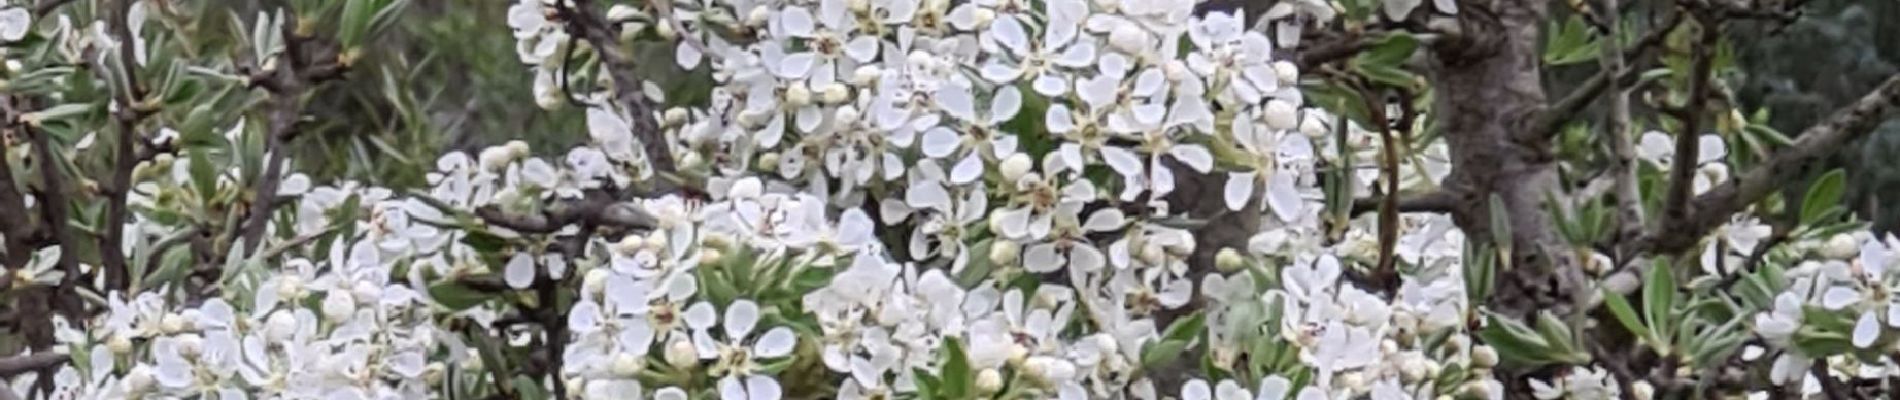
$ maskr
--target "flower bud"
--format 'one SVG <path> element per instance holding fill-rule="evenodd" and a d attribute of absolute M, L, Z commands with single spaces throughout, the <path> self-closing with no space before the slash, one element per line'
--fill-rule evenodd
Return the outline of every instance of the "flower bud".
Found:
<path fill-rule="evenodd" d="M 778 165 L 781 158 L 780 154 L 776 152 L 764 152 L 758 156 L 758 160 L 757 165 L 764 168 L 769 172 L 776 171 Z"/>
<path fill-rule="evenodd" d="M 175 334 L 186 330 L 190 327 L 187 324 L 188 320 L 181 315 L 174 313 L 168 313 L 161 318 L 160 328 L 163 332 L 169 334 Z"/>
<path fill-rule="evenodd" d="M 1306 137 L 1316 139 L 1326 136 L 1329 132 L 1325 122 L 1321 117 L 1315 114 L 1308 114 L 1301 120 L 1300 129 L 1300 133 Z"/>
<path fill-rule="evenodd" d="M 614 250 L 622 255 L 631 255 L 643 249 L 645 244 L 644 237 L 634 234 L 630 234 L 625 236 L 614 245 Z"/>
<path fill-rule="evenodd" d="M 616 353 L 611 359 L 610 369 L 613 374 L 625 377 L 632 377 L 642 370 L 643 366 L 640 359 L 628 353 Z"/>
<path fill-rule="evenodd" d="M 698 359 L 697 352 L 693 344 L 688 341 L 683 339 L 675 340 L 668 344 L 664 356 L 666 361 L 672 366 L 676 368 L 688 368 L 697 364 Z"/>
<path fill-rule="evenodd" d="M 839 107 L 835 114 L 835 118 L 842 123 L 849 124 L 855 123 L 861 116 L 859 109 L 854 105 L 850 104 L 846 104 Z"/>
<path fill-rule="evenodd" d="M 1146 31 L 1134 24 L 1119 24 L 1110 32 L 1109 43 L 1112 48 L 1130 54 L 1146 54 L 1149 50 L 1150 36 Z"/>
<path fill-rule="evenodd" d="M 987 226 L 990 232 L 999 236 L 1004 236 L 1002 225 L 1003 213 L 991 212 L 987 218 Z"/>
<path fill-rule="evenodd" d="M 1486 399 L 1491 398 L 1492 391 L 1490 387 L 1486 382 L 1478 380 L 1466 382 L 1461 389 L 1461 396 L 1468 398 L 1482 398 Z"/>
<path fill-rule="evenodd" d="M 812 92 L 801 82 L 794 81 L 789 84 L 785 91 L 786 104 L 791 107 L 802 107 L 811 103 L 812 99 Z"/>
<path fill-rule="evenodd" d="M 602 294 L 604 290 L 604 282 L 609 276 L 609 271 L 605 268 L 597 268 L 588 270 L 583 277 L 583 292 L 587 295 L 594 296 L 598 296 Z"/>
<path fill-rule="evenodd" d="M 974 29 L 983 29 L 996 19 L 996 14 L 994 10 L 987 8 L 977 8 L 973 14 L 973 18 L 975 23 Z"/>
<path fill-rule="evenodd" d="M 704 266 L 717 265 L 723 258 L 723 253 L 715 248 L 703 248 L 698 255 L 698 265 Z"/>
<path fill-rule="evenodd" d="M 1003 382 L 1000 372 L 992 368 L 986 368 L 978 373 L 975 383 L 976 388 L 979 394 L 989 394 L 997 392 L 1002 388 Z"/>
<path fill-rule="evenodd" d="M 146 364 L 137 364 L 123 377 L 122 382 L 127 393 L 142 393 L 152 389 L 156 382 L 149 368 Z"/>
<path fill-rule="evenodd" d="M 345 320 L 353 316 L 356 308 L 354 300 L 349 292 L 338 290 L 328 291 L 321 305 L 321 310 L 325 318 L 332 321 L 340 321 Z"/>
<path fill-rule="evenodd" d="M 1497 365 L 1500 357 L 1494 348 L 1488 345 L 1478 345 L 1473 350 L 1471 356 L 1473 366 L 1479 368 L 1489 368 Z"/>
<path fill-rule="evenodd" d="M 1021 251 L 1021 247 L 1018 243 L 1008 240 L 1000 240 L 992 244 L 988 256 L 991 263 L 998 266 L 1013 265 L 1017 260 Z"/>
<path fill-rule="evenodd" d="M 667 250 L 670 240 L 666 232 L 660 231 L 649 232 L 648 236 L 644 239 L 646 250 L 657 252 L 661 252 Z"/>
<path fill-rule="evenodd" d="M 1170 83 L 1177 83 L 1191 76 L 1190 72 L 1185 63 L 1178 60 L 1172 60 L 1163 65 L 1163 69 L 1164 75 Z"/>
<path fill-rule="evenodd" d="M 1652 384 L 1644 380 L 1636 380 L 1631 386 L 1632 396 L 1638 400 L 1649 400 L 1653 398 L 1655 393 L 1655 390 Z"/>
<path fill-rule="evenodd" d="M 352 290 L 353 297 L 359 302 L 366 304 L 375 302 L 381 299 L 383 288 L 379 285 L 365 281 L 359 281 Z"/>
<path fill-rule="evenodd" d="M 1288 102 L 1276 99 L 1274 100 L 1269 100 L 1262 111 L 1263 117 L 1268 127 L 1275 130 L 1285 130 L 1294 129 L 1298 127 L 1300 119 L 1296 109 Z"/>
<path fill-rule="evenodd" d="M 1219 270 L 1224 273 L 1233 272 L 1245 267 L 1246 260 L 1234 249 L 1230 247 L 1223 247 L 1216 253 L 1216 265 Z"/>
<path fill-rule="evenodd" d="M 876 66 L 872 65 L 865 65 L 857 68 L 851 77 L 850 84 L 858 86 L 868 86 L 875 82 L 882 75 L 882 70 Z"/>
<path fill-rule="evenodd" d="M 536 106 L 544 110 L 559 110 L 567 103 L 563 93 L 558 90 L 548 90 L 537 94 L 534 99 Z"/>
<path fill-rule="evenodd" d="M 1821 255 L 1827 259 L 1846 260 L 1859 256 L 1859 242 L 1850 234 L 1843 233 L 1837 234 L 1829 238 L 1821 250 Z"/>
<path fill-rule="evenodd" d="M 187 358 L 195 358 L 202 355 L 203 345 L 203 338 L 196 334 L 184 334 L 176 336 L 176 350 L 183 356 Z"/>
<path fill-rule="evenodd" d="M 126 332 L 119 332 L 111 335 L 106 344 L 109 351 L 115 355 L 124 355 L 129 353 L 132 349 L 133 344 Z"/>
<path fill-rule="evenodd" d="M 423 376 L 425 381 L 431 386 L 435 386 L 439 385 L 446 374 L 446 365 L 438 361 L 432 362 L 426 365 Z"/>
<path fill-rule="evenodd" d="M 271 342 L 284 342 L 292 339 L 296 332 L 298 323 L 295 318 L 290 312 L 284 311 L 274 312 L 267 318 L 264 329 L 264 334 L 266 339 Z"/>
<path fill-rule="evenodd" d="M 1281 85 L 1293 85 L 1297 83 L 1299 72 L 1297 65 L 1287 61 L 1277 61 L 1271 65 Z"/>
<path fill-rule="evenodd" d="M 679 33 L 673 29 L 672 24 L 666 23 L 655 23 L 654 27 L 656 34 L 661 38 L 669 41 L 677 39 Z"/>
<path fill-rule="evenodd" d="M 851 93 L 849 87 L 843 84 L 834 82 L 825 86 L 822 93 L 822 101 L 826 104 L 839 104 L 848 101 Z"/>
<path fill-rule="evenodd" d="M 1014 183 L 1026 175 L 1033 166 L 1033 161 L 1029 155 L 1021 153 L 1016 153 L 1008 156 L 1002 160 L 999 166 L 999 171 L 1006 182 Z"/>
<path fill-rule="evenodd" d="M 664 114 L 663 121 L 664 125 L 669 127 L 673 126 L 677 126 L 685 122 L 688 116 L 688 112 L 682 108 L 675 107 L 667 110 Z"/>
<path fill-rule="evenodd" d="M 296 301 L 301 299 L 305 293 L 303 285 L 302 279 L 296 276 L 288 275 L 282 275 L 277 282 L 276 289 L 278 296 L 285 301 Z"/>
<path fill-rule="evenodd" d="M 1007 361 L 1008 365 L 1015 366 L 1022 366 L 1027 360 L 1029 349 L 1023 345 L 1018 343 L 1014 343 L 1009 347 Z"/>
<path fill-rule="evenodd" d="M 762 26 L 768 23 L 771 15 L 769 7 L 756 7 L 749 12 L 745 21 L 746 25 L 754 27 Z"/>
<path fill-rule="evenodd" d="M 623 4 L 617 4 L 609 8 L 607 14 L 607 19 L 611 22 L 622 22 L 631 20 L 642 16 L 643 13 L 634 7 Z"/>

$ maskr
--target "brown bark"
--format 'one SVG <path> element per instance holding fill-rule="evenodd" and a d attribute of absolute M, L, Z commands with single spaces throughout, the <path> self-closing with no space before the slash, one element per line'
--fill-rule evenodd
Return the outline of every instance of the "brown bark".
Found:
<path fill-rule="evenodd" d="M 1511 259 L 1499 272 L 1498 284 L 1488 302 L 1491 310 L 1510 316 L 1523 317 L 1544 309 L 1567 315 L 1586 282 L 1575 257 L 1551 222 L 1545 203 L 1559 187 L 1550 139 L 1518 133 L 1533 129 L 1546 111 L 1546 96 L 1540 78 L 1539 30 L 1548 12 L 1546 2 L 1500 0 L 1496 1 L 1461 3 L 1460 35 L 1433 47 L 1429 75 L 1438 91 L 1435 106 L 1448 141 L 1453 168 L 1444 185 L 1459 196 L 1453 214 L 1455 222 L 1471 237 L 1481 240 L 1509 241 L 1512 245 Z M 1510 227 L 1510 238 L 1492 238 L 1490 197 L 1499 198 Z"/>

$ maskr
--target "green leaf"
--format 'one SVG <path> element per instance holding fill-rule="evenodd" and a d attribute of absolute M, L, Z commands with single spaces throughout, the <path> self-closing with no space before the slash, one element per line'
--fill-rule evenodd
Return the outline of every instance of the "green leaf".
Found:
<path fill-rule="evenodd" d="M 494 253 L 499 251 L 507 245 L 507 240 L 483 230 L 468 230 L 463 238 L 461 242 L 482 253 Z"/>
<path fill-rule="evenodd" d="M 1159 368 L 1167 365 L 1179 357 L 1188 346 L 1189 342 L 1178 340 L 1162 340 L 1148 343 L 1143 347 L 1141 354 L 1142 365 L 1147 368 Z"/>
<path fill-rule="evenodd" d="M 1205 323 L 1206 315 L 1198 311 L 1185 318 L 1177 319 L 1165 330 L 1162 336 L 1162 340 L 1176 340 L 1184 342 L 1191 342 L 1200 335 Z"/>
<path fill-rule="evenodd" d="M 201 199 L 210 199 L 216 192 L 217 182 L 216 169 L 210 160 L 208 154 L 209 150 L 204 148 L 194 148 L 189 151 L 190 162 L 189 171 L 195 189 L 199 194 Z"/>
<path fill-rule="evenodd" d="M 1635 336 L 1644 340 L 1654 341 L 1650 331 L 1637 315 L 1633 308 L 1622 295 L 1611 291 L 1606 287 L 1600 291 L 1604 299 L 1604 304 L 1618 321 L 1630 332 Z"/>
<path fill-rule="evenodd" d="M 1674 302 L 1677 289 L 1671 263 L 1666 259 L 1659 259 L 1652 266 L 1645 279 L 1643 286 L 1644 317 L 1657 338 L 1666 338 L 1672 335 Z M 1654 343 L 1662 353 L 1667 353 L 1667 343 Z"/>
<path fill-rule="evenodd" d="M 1810 187 L 1805 196 L 1801 206 L 1801 221 L 1805 224 L 1814 224 L 1822 221 L 1828 210 L 1835 207 L 1841 200 L 1844 194 L 1845 186 L 1845 171 L 1841 169 L 1834 169 L 1823 176 Z"/>
<path fill-rule="evenodd" d="M 1543 58 L 1547 64 L 1554 66 L 1569 65 L 1592 61 L 1599 55 L 1600 40 L 1596 39 L 1587 25 L 1579 16 L 1573 15 L 1560 23 L 1553 20 L 1548 30 L 1548 38 Z"/>
<path fill-rule="evenodd" d="M 1540 333 L 1518 321 L 1496 315 L 1488 315 L 1488 325 L 1478 333 L 1482 340 L 1497 350 L 1502 360 L 1516 364 L 1532 367 L 1558 362 L 1550 345 Z"/>
<path fill-rule="evenodd" d="M 1402 32 L 1393 32 L 1380 40 L 1377 44 L 1355 56 L 1351 62 L 1360 66 L 1385 67 L 1397 67 L 1411 57 L 1418 47 L 1418 41 L 1408 33 Z"/>
<path fill-rule="evenodd" d="M 944 397 L 954 399 L 969 398 L 974 395 L 974 388 L 973 371 L 960 342 L 957 338 L 951 338 L 945 342 L 945 358 L 944 363 L 940 369 L 941 387 L 939 391 Z"/>
<path fill-rule="evenodd" d="M 1488 198 L 1489 210 L 1489 219 L 1491 230 L 1491 239 L 1503 254 L 1505 260 L 1509 260 L 1513 254 L 1514 240 L 1510 219 L 1504 203 L 1500 196 L 1494 193 Z"/>
<path fill-rule="evenodd" d="M 428 289 L 430 296 L 443 306 L 452 310 L 458 311 L 466 309 L 494 298 L 497 294 L 473 289 L 459 282 L 453 281 L 444 281 L 431 285 Z"/>
<path fill-rule="evenodd" d="M 514 389 L 517 393 L 517 399 L 526 400 L 546 400 L 548 395 L 533 379 L 526 376 L 516 376 L 512 381 Z"/>

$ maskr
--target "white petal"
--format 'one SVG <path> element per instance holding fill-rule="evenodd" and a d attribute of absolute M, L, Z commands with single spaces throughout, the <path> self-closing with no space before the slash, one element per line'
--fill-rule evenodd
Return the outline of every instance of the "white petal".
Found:
<path fill-rule="evenodd" d="M 1044 273 L 1054 271 L 1061 268 L 1065 262 L 1057 252 L 1054 244 L 1045 243 L 1032 246 L 1026 251 L 1024 261 L 1024 268 L 1030 272 L 1035 273 Z"/>
<path fill-rule="evenodd" d="M 703 55 L 696 46 L 691 45 L 691 42 L 682 41 L 676 48 L 675 60 L 682 69 L 691 70 L 696 68 L 702 59 Z"/>
<path fill-rule="evenodd" d="M 1224 190 L 1224 199 L 1228 208 L 1233 211 L 1243 209 L 1253 194 L 1257 172 L 1234 172 L 1229 174 Z"/>
<path fill-rule="evenodd" d="M 1025 54 L 1029 49 L 1028 36 L 1020 22 L 1015 18 L 1005 15 L 999 15 L 997 19 L 992 23 L 990 31 L 991 37 L 998 43 L 1019 54 Z"/>
<path fill-rule="evenodd" d="M 751 333 L 759 320 L 759 306 L 751 300 L 737 300 L 726 309 L 724 317 L 724 327 L 728 340 L 736 341 Z"/>
<path fill-rule="evenodd" d="M 1881 326 L 1875 314 L 1871 311 L 1862 312 L 1853 330 L 1852 342 L 1856 348 L 1866 348 L 1879 338 L 1880 334 Z"/>
<path fill-rule="evenodd" d="M 779 31 L 775 35 L 783 37 L 790 36 L 799 37 L 811 35 L 815 28 L 814 20 L 810 11 L 802 7 L 789 7 L 779 12 Z"/>
<path fill-rule="evenodd" d="M 1710 134 L 1700 136 L 1698 142 L 1698 164 L 1720 161 L 1726 157 L 1727 153 L 1727 149 L 1725 144 L 1721 137 L 1717 135 Z"/>
<path fill-rule="evenodd" d="M 516 253 L 505 266 L 504 277 L 507 284 L 511 287 L 517 289 L 525 289 L 532 285 L 535 277 L 535 270 L 531 255 L 530 257 L 527 253 Z"/>
<path fill-rule="evenodd" d="M 809 52 L 804 52 L 788 55 L 782 59 L 777 67 L 778 75 L 782 78 L 802 78 L 807 76 L 811 71 L 816 63 L 816 59 L 814 54 Z"/>
<path fill-rule="evenodd" d="M 747 376 L 745 385 L 749 395 L 747 400 L 779 400 L 782 395 L 782 389 L 778 382 L 769 376 L 757 375 Z"/>
<path fill-rule="evenodd" d="M 846 55 L 859 62 L 869 62 L 878 55 L 879 43 L 874 36 L 859 36 L 852 39 L 845 48 Z"/>
<path fill-rule="evenodd" d="M 1075 128 L 1075 122 L 1069 108 L 1063 104 L 1055 104 L 1046 110 L 1045 123 L 1048 131 L 1052 133 L 1061 134 L 1072 132 Z"/>
<path fill-rule="evenodd" d="M 1303 205 L 1294 183 L 1294 177 L 1284 172 L 1277 173 L 1269 182 L 1266 196 L 1268 204 L 1274 213 L 1283 221 L 1287 222 L 1296 221 L 1303 210 Z"/>
<path fill-rule="evenodd" d="M 1104 232 L 1114 230 L 1120 228 L 1126 221 L 1125 215 L 1121 210 L 1114 208 L 1103 208 L 1091 214 L 1082 227 L 1085 231 L 1094 232 Z"/>
<path fill-rule="evenodd" d="M 1845 287 L 1833 287 L 1825 292 L 1823 299 L 1823 307 L 1829 310 L 1838 310 L 1859 301 L 1862 295 L 1857 291 L 1853 289 Z"/>
<path fill-rule="evenodd" d="M 1104 162 L 1117 172 L 1124 176 L 1140 176 L 1144 174 L 1144 170 L 1143 161 L 1127 149 L 1115 146 L 1105 146 L 1100 149 Z"/>
<path fill-rule="evenodd" d="M 1020 109 L 1022 102 L 1022 96 L 1019 90 L 1013 86 L 1005 86 L 997 91 L 991 103 L 989 123 L 994 124 L 1005 122 L 1015 117 Z"/>
<path fill-rule="evenodd" d="M 1091 245 L 1083 244 L 1073 248 L 1070 255 L 1071 259 L 1071 266 L 1077 270 L 1084 272 L 1090 272 L 1099 270 L 1105 263 L 1105 256 L 1097 249 Z"/>
<path fill-rule="evenodd" d="M 955 165 L 952 171 L 950 178 L 951 182 L 957 184 L 964 184 L 976 181 L 977 179 L 981 177 L 984 170 L 984 165 L 981 158 L 977 152 L 971 152 Z"/>
<path fill-rule="evenodd" d="M 1212 397 L 1212 391 L 1209 385 L 1206 381 L 1199 379 L 1193 379 L 1182 387 L 1182 391 L 1181 400 L 1210 400 Z"/>
<path fill-rule="evenodd" d="M 789 328 L 777 327 L 769 331 L 760 338 L 754 349 L 754 356 L 769 358 L 781 357 L 790 354 L 796 344 L 796 337 Z"/>
<path fill-rule="evenodd" d="M 926 132 L 923 137 L 922 144 L 922 151 L 925 156 L 932 158 L 941 158 L 949 155 L 959 147 L 960 139 L 957 133 L 949 128 L 937 127 Z"/>
<path fill-rule="evenodd" d="M 938 107 L 951 116 L 969 123 L 975 123 L 979 122 L 975 113 L 974 100 L 971 93 L 966 89 L 950 85 L 944 85 L 937 90 L 936 99 Z"/>
<path fill-rule="evenodd" d="M 1190 144 L 1178 144 L 1169 149 L 1169 154 L 1198 172 L 1205 173 L 1209 172 L 1213 166 L 1213 159 L 1211 153 L 1204 147 L 1200 145 Z"/>
<path fill-rule="evenodd" d="M 717 315 L 712 304 L 705 302 L 700 302 L 688 307 L 685 314 L 685 320 L 688 327 L 697 330 L 703 330 L 709 328 L 716 323 Z"/>
<path fill-rule="evenodd" d="M 738 376 L 732 376 L 730 375 L 719 380 L 718 384 L 720 400 L 747 400 L 746 389 Z"/>

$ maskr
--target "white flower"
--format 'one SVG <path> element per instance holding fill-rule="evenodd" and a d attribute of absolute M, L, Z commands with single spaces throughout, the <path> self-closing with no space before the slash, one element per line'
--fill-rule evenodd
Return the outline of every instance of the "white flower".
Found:
<path fill-rule="evenodd" d="M 785 327 L 774 327 L 754 342 L 751 335 L 759 319 L 759 309 L 756 303 L 749 300 L 737 300 L 726 308 L 723 320 L 723 341 L 716 341 L 711 334 L 711 327 L 718 322 L 713 315 L 711 303 L 696 303 L 686 311 L 686 321 L 692 332 L 693 345 L 702 360 L 718 360 L 713 369 L 714 373 L 733 376 L 752 375 L 757 367 L 754 358 L 776 358 L 788 355 L 796 344 L 797 339 L 790 329 Z"/>
<path fill-rule="evenodd" d="M 0 41 L 12 42 L 21 40 L 32 27 L 31 13 L 25 7 L 8 7 L 0 10 Z"/>

